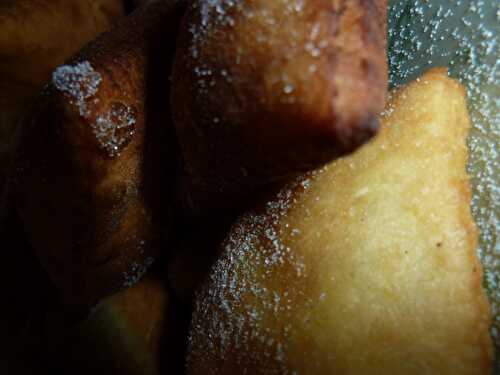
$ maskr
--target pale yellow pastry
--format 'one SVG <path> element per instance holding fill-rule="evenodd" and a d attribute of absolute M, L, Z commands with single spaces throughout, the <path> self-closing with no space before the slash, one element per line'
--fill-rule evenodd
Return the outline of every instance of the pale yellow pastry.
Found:
<path fill-rule="evenodd" d="M 466 139 L 470 126 L 463 88 L 439 69 L 428 73 L 415 82 L 393 94 L 382 121 L 381 134 L 371 143 L 352 155 L 289 183 L 239 219 L 224 242 L 221 253 L 206 284 L 198 294 L 191 329 L 187 362 L 188 374 L 319 374 L 490 374 L 492 358 L 492 345 L 489 332 L 491 322 L 490 309 L 482 285 L 482 270 L 476 255 L 477 231 L 470 213 L 469 182 L 465 167 L 468 155 Z"/>

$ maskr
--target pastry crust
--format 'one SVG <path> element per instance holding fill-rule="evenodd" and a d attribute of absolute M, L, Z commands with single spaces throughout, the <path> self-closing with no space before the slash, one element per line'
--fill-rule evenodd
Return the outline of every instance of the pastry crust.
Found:
<path fill-rule="evenodd" d="M 176 339 L 176 327 L 180 320 L 175 311 L 175 305 L 165 284 L 159 275 L 151 274 L 137 284 L 103 300 L 85 320 L 77 323 L 65 322 L 66 314 L 58 309 L 48 312 L 45 327 L 49 356 L 64 373 L 83 374 L 159 375 L 163 366 L 172 370 L 176 359 L 171 355 L 177 351 L 172 344 Z"/>
<path fill-rule="evenodd" d="M 19 121 L 44 84 L 49 80 L 52 70 L 78 51 L 86 43 L 109 28 L 118 19 L 124 16 L 125 12 L 122 0 L 18 0 L 0 2 L 0 158 L 12 149 L 12 138 Z"/>
<path fill-rule="evenodd" d="M 182 148 L 186 172 L 182 189 L 185 206 L 196 214 L 232 206 L 251 191 L 282 177 L 308 170 L 354 150 L 374 135 L 378 127 L 378 115 L 383 109 L 387 85 L 385 1 L 344 0 L 296 1 L 289 0 L 223 1 L 197 1 L 192 2 L 181 28 L 173 74 L 172 106 L 176 127 Z"/>
<path fill-rule="evenodd" d="M 16 179 L 16 202 L 29 238 L 67 304 L 90 306 L 105 295 L 136 282 L 151 264 L 159 251 L 160 237 L 169 229 L 171 171 L 176 163 L 168 109 L 163 104 L 169 95 L 168 76 L 164 69 L 171 63 L 181 8 L 175 0 L 154 2 L 137 11 L 111 31 L 90 44 L 74 59 L 54 72 L 52 82 L 40 97 L 37 107 L 25 123 L 17 160 Z"/>
<path fill-rule="evenodd" d="M 291 182 L 243 217 L 234 225 L 222 247 L 222 253 L 197 299 L 189 341 L 188 374 L 378 374 L 490 374 L 492 361 L 492 345 L 489 331 L 491 320 L 489 304 L 482 286 L 481 266 L 476 255 L 477 231 L 470 212 L 471 193 L 465 167 L 468 153 L 466 139 L 470 126 L 463 88 L 447 76 L 446 70 L 431 71 L 415 82 L 393 94 L 383 118 L 380 136 L 354 154 Z"/>

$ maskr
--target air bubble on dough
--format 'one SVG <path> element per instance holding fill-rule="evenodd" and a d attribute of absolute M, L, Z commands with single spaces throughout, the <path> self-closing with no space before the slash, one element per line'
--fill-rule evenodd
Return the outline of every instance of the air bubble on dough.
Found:
<path fill-rule="evenodd" d="M 473 191 L 472 211 L 480 231 L 479 254 L 484 266 L 485 278 L 485 285 L 490 297 L 494 318 L 492 333 L 498 353 L 500 353 L 500 223 L 500 188 L 499 144 L 500 138 L 500 2 L 487 0 L 460 0 L 456 1 L 442 0 L 394 0 L 389 2 L 389 48 L 390 82 L 392 86 L 398 86 L 414 79 L 430 68 L 437 66 L 448 66 L 451 76 L 459 79 L 467 89 L 469 109 L 473 125 L 469 138 L 470 158 L 468 167 Z M 500 361 L 497 353 L 496 373 L 500 375 Z"/>

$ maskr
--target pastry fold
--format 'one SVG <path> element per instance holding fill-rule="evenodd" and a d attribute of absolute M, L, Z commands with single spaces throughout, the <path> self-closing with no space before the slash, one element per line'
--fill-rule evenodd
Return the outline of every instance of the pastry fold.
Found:
<path fill-rule="evenodd" d="M 16 202 L 29 238 L 39 257 L 67 303 L 74 305 L 91 306 L 101 297 L 137 282 L 153 262 L 160 249 L 160 239 L 168 232 L 170 217 L 170 186 L 172 182 L 172 169 L 175 165 L 175 153 L 169 109 L 163 105 L 169 96 L 168 67 L 172 61 L 178 22 L 182 8 L 177 1 L 156 1 L 138 10 L 112 30 L 89 44 L 72 60 L 54 71 L 52 82 L 40 97 L 36 108 L 24 125 L 16 166 Z"/>

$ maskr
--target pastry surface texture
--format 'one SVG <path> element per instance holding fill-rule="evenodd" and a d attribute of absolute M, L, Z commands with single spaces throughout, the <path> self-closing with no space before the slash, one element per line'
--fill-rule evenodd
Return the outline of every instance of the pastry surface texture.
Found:
<path fill-rule="evenodd" d="M 470 126 L 463 87 L 446 76 L 446 70 L 431 71 L 412 84 L 393 93 L 383 117 L 380 136 L 353 154 L 293 181 L 239 219 L 226 239 L 206 284 L 198 293 L 191 329 L 187 362 L 188 374 L 231 374 L 237 371 L 258 374 L 486 374 L 491 371 L 492 347 L 489 331 L 491 320 L 489 304 L 482 286 L 482 270 L 476 255 L 477 231 L 470 212 L 470 192 L 466 166 L 468 154 L 466 139 Z"/>
<path fill-rule="evenodd" d="M 125 15 L 123 0 L 18 0 L 0 4 L 0 158 L 12 149 L 12 137 L 27 108 L 45 83 L 49 80 L 52 70 L 76 53 L 83 45 L 110 28 L 112 24 Z"/>
<path fill-rule="evenodd" d="M 24 124 L 15 170 L 15 187 L 16 203 L 28 236 L 41 261 L 66 301 L 71 304 L 93 306 L 101 297 L 137 282 L 151 265 L 158 254 L 163 233 L 168 232 L 170 216 L 169 190 L 173 180 L 169 169 L 175 160 L 169 108 L 157 102 L 168 98 L 168 68 L 171 64 L 180 12 L 177 1 L 158 1 L 142 7 L 112 30 L 89 44 L 72 61 L 55 69 L 51 84 L 44 90 L 31 117 Z"/>
<path fill-rule="evenodd" d="M 368 1 L 332 1 L 328 0 L 312 1 L 279 0 L 235 1 L 231 0 L 213 1 L 196 0 L 191 3 L 181 27 L 173 73 L 172 108 L 185 165 L 184 190 L 185 208 L 197 213 L 225 208 L 237 204 L 251 192 L 274 180 L 314 168 L 352 151 L 376 134 L 378 127 L 378 114 L 383 110 L 387 84 L 386 43 L 386 0 Z"/>

